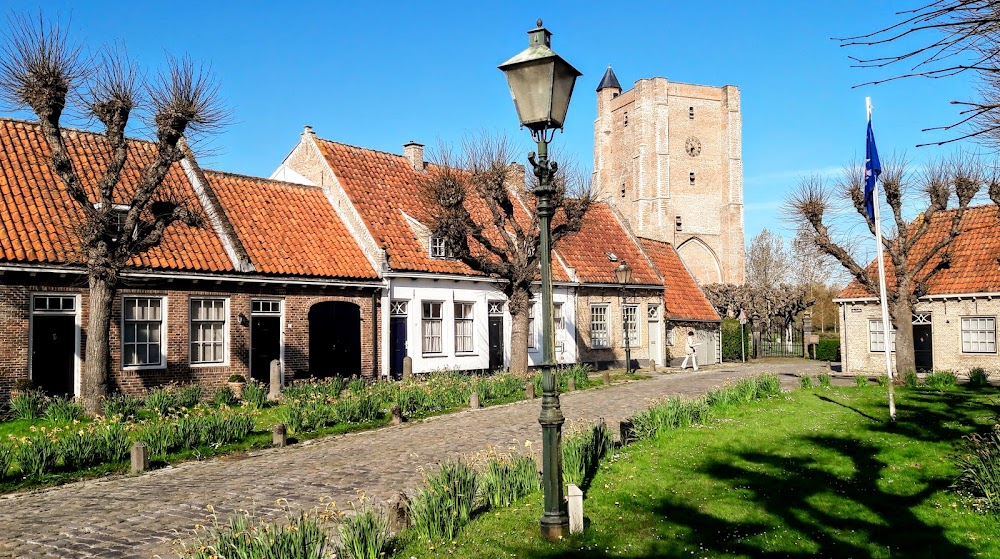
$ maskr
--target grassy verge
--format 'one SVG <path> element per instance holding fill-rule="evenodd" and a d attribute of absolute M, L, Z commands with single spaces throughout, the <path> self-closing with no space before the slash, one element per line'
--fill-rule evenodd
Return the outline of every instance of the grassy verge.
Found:
<path fill-rule="evenodd" d="M 542 495 L 536 492 L 510 508 L 480 515 L 451 542 L 408 541 L 395 557 L 737 557 L 951 557 L 1000 557 L 1000 519 L 976 512 L 970 502 L 950 489 L 957 475 L 951 456 L 963 436 L 993 424 L 998 391 L 899 389 L 898 394 L 899 423 L 893 427 L 885 423 L 885 394 L 876 387 L 801 390 L 765 401 L 721 411 L 709 425 L 669 431 L 666 435 L 624 447 L 602 463 L 585 499 L 586 532 L 551 545 L 537 537 Z"/>

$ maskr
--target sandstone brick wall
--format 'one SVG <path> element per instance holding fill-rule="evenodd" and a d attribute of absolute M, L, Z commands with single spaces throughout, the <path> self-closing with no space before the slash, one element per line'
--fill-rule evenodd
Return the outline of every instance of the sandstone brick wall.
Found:
<path fill-rule="evenodd" d="M 241 325 L 238 316 L 251 317 L 251 300 L 259 298 L 281 299 L 283 303 L 284 320 L 285 372 L 286 381 L 309 373 L 309 310 L 314 304 L 327 301 L 342 301 L 359 305 L 361 318 L 361 371 L 364 376 L 376 376 L 379 366 L 376 354 L 380 314 L 374 306 L 370 290 L 346 288 L 297 287 L 293 285 L 248 283 L 241 286 L 231 282 L 221 283 L 203 281 L 199 283 L 182 282 L 122 287 L 115 296 L 110 334 L 111 369 L 115 383 L 123 391 L 134 393 L 168 382 L 197 382 L 209 385 L 222 385 L 231 374 L 249 375 L 250 327 Z M 51 283 L 13 284 L 0 285 L 0 351 L 5 356 L 0 362 L 0 399 L 5 398 L 16 379 L 29 377 L 29 327 L 31 294 L 46 292 L 80 295 L 81 357 L 85 356 L 87 322 L 89 317 L 88 293 L 84 286 L 64 280 Z M 166 322 L 167 366 L 159 369 L 122 368 L 121 329 L 123 296 L 148 295 L 166 298 L 167 318 Z M 199 296 L 226 298 L 229 302 L 227 350 L 230 362 L 223 365 L 190 365 L 190 299 Z M 372 320 L 376 330 L 373 339 Z"/>
<path fill-rule="evenodd" d="M 961 300 L 939 300 L 918 304 L 917 312 L 931 314 L 931 331 L 933 346 L 933 365 L 935 370 L 949 370 L 964 375 L 973 367 L 982 367 L 988 370 L 1000 371 L 1000 356 L 996 353 L 989 354 L 977 353 L 963 353 L 961 341 L 961 317 L 1000 317 L 1000 300 L 983 298 Z M 883 374 L 885 369 L 883 352 L 871 352 L 869 333 L 869 320 L 881 320 L 881 308 L 876 302 L 866 303 L 848 303 L 840 305 L 841 335 L 841 348 L 845 371 L 852 373 Z M 892 362 L 895 367 L 895 357 L 893 353 Z"/>
<path fill-rule="evenodd" d="M 625 351 L 623 333 L 622 302 L 620 290 L 613 288 L 581 288 L 577 295 L 577 329 L 578 361 L 583 362 L 596 363 L 600 366 L 616 363 L 623 364 L 625 360 Z M 630 347 L 631 358 L 645 364 L 650 360 L 647 320 L 647 309 L 650 304 L 659 305 L 662 314 L 663 306 L 662 291 L 629 290 L 627 304 L 638 306 L 637 313 L 639 344 L 635 347 Z M 610 348 L 593 348 L 591 338 L 591 304 L 607 304 L 610 341 Z M 660 340 L 660 348 L 664 346 L 666 339 L 664 320 L 661 315 Z"/>
<path fill-rule="evenodd" d="M 715 87 L 675 83 L 662 78 L 638 80 L 633 89 L 623 92 L 610 88 L 598 92 L 598 117 L 595 123 L 595 189 L 600 197 L 615 205 L 639 236 L 673 243 L 699 282 L 703 284 L 718 281 L 741 283 L 744 278 L 744 250 L 740 105 L 739 90 L 735 86 Z M 689 138 L 700 145 L 700 152 L 693 157 L 685 149 Z"/>

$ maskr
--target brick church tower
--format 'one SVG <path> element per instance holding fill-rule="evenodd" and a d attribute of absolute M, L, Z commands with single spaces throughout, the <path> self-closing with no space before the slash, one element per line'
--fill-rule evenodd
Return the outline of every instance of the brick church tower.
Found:
<path fill-rule="evenodd" d="M 632 231 L 639 236 L 672 243 L 696 279 L 703 285 L 716 282 L 743 283 L 745 272 L 740 94 L 736 86 L 712 87 L 671 82 L 664 78 L 640 79 L 630 91 L 623 91 L 610 65 L 597 89 L 597 118 L 595 122 L 594 187 L 598 198 L 609 202 L 626 218 Z"/>

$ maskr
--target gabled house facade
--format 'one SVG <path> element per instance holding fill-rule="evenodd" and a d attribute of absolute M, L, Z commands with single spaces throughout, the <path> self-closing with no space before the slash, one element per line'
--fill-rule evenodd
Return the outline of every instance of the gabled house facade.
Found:
<path fill-rule="evenodd" d="M 968 208 L 960 221 L 960 233 L 943 252 L 929 262 L 927 270 L 935 270 L 925 286 L 925 293 L 919 297 L 913 319 L 916 368 L 920 371 L 949 370 L 963 375 L 976 366 L 995 371 L 1000 361 L 997 351 L 997 322 L 1000 317 L 1000 208 L 993 204 Z M 834 300 L 839 306 L 842 364 L 846 372 L 868 374 L 885 372 L 884 349 L 887 336 L 882 320 L 878 297 L 869 293 L 856 281 L 852 281 Z M 953 211 L 935 213 L 929 231 L 914 248 L 911 259 L 918 259 L 947 234 L 953 217 Z M 890 352 L 894 352 L 895 325 L 890 327 L 888 338 Z M 891 261 L 887 261 L 888 288 L 894 288 Z M 869 268 L 869 272 L 878 275 L 874 263 Z"/>
<path fill-rule="evenodd" d="M 134 259 L 123 273 L 114 302 L 110 337 L 112 379 L 120 390 L 136 392 L 172 381 L 222 384 L 232 373 L 268 380 L 270 360 L 280 360 L 285 378 L 327 372 L 317 368 L 317 351 L 335 352 L 327 324 L 340 323 L 345 313 L 357 326 L 357 332 L 336 331 L 352 340 L 351 366 L 362 373 L 378 368 L 377 323 L 366 332 L 361 323 L 377 304 L 382 284 L 369 258 L 345 231 L 320 189 L 201 170 L 191 156 L 171 167 L 160 193 L 205 216 L 203 228 L 174 223 L 159 246 Z M 0 122 L 0 338 L 5 358 L 0 361 L 0 399 L 5 397 L 18 379 L 28 379 L 51 394 L 79 394 L 89 307 L 85 264 L 76 250 L 76 226 L 82 222 L 82 212 L 50 170 L 47 146 L 36 124 L 3 118 Z M 74 166 L 91 196 L 110 151 L 100 134 L 66 130 L 66 139 Z M 132 139 L 120 189 L 129 191 L 152 156 L 153 144 Z"/>

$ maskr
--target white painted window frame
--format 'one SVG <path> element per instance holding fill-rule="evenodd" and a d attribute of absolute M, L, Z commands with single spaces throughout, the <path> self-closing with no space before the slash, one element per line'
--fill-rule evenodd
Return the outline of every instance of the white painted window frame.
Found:
<path fill-rule="evenodd" d="M 455 301 L 453 306 L 454 308 L 454 336 L 455 350 L 456 354 L 470 354 L 475 353 L 475 306 L 474 302 L 464 301 Z M 462 333 L 462 330 L 467 328 L 467 333 Z M 467 340 L 467 350 L 465 348 Z"/>
<path fill-rule="evenodd" d="M 168 324 L 168 297 L 164 295 L 152 295 L 130 294 L 121 296 L 120 346 L 122 370 L 157 370 L 166 368 L 168 360 L 167 336 Z M 151 300 L 158 299 L 160 303 L 160 324 L 159 333 L 160 359 L 158 363 L 138 364 L 126 364 L 126 325 L 132 322 L 155 322 L 151 320 L 132 321 L 126 320 L 126 302 L 131 299 L 144 300 Z"/>
<path fill-rule="evenodd" d="M 421 301 L 421 322 L 422 326 L 421 337 L 421 349 L 423 355 L 440 355 L 444 353 L 443 308 L 444 310 L 444 301 L 432 300 Z M 438 313 L 436 317 L 432 316 L 428 317 L 428 309 L 433 307 L 433 305 L 437 305 Z M 438 341 L 438 348 L 428 350 L 428 342 L 433 340 L 436 337 Z M 436 323 L 438 332 L 436 334 L 429 332 L 429 327 Z"/>
<path fill-rule="evenodd" d="M 871 353 L 884 353 L 884 329 L 881 319 L 869 319 L 869 349 Z M 893 324 L 890 334 L 890 353 L 895 353 L 896 331 L 895 327 Z"/>
<path fill-rule="evenodd" d="M 189 320 L 188 324 L 189 338 L 188 344 L 189 350 L 189 362 L 192 367 L 230 366 L 230 350 L 229 346 L 230 332 L 230 301 L 228 297 L 208 296 L 193 296 L 188 300 Z M 223 305 L 222 334 L 222 351 L 223 359 L 219 361 L 194 361 L 194 345 L 198 343 L 204 346 L 206 342 L 194 340 L 196 322 L 207 322 L 216 323 L 220 320 L 195 320 L 193 306 L 195 302 L 205 302 L 208 301 L 221 301 Z"/>
<path fill-rule="evenodd" d="M 960 333 L 961 353 L 974 355 L 997 354 L 997 318 L 994 316 L 964 316 L 960 318 Z M 978 350 L 966 349 L 967 343 L 971 348 L 971 344 L 982 345 L 980 344 L 992 345 L 992 350 Z M 992 329 L 988 326 L 984 328 L 972 328 L 971 321 L 982 321 L 988 324 L 992 324 Z M 973 334 L 984 335 L 988 338 L 984 341 L 978 341 L 969 340 L 967 337 Z M 988 339 L 992 336 L 992 340 Z"/>
<path fill-rule="evenodd" d="M 592 303 L 590 306 L 590 325 L 591 349 L 606 349 L 610 348 L 611 337 L 609 323 L 609 309 L 610 305 L 607 303 Z M 599 331 L 598 326 L 602 326 L 603 332 Z M 601 315 L 601 319 L 597 321 L 598 315 Z"/>

